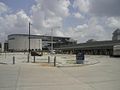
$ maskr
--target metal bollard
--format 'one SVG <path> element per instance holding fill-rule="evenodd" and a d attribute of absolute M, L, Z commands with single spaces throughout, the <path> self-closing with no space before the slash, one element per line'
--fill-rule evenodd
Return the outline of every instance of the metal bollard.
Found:
<path fill-rule="evenodd" d="M 50 63 L 50 56 L 48 56 L 48 63 Z"/>
<path fill-rule="evenodd" d="M 56 55 L 54 58 L 54 68 L 56 65 Z"/>
<path fill-rule="evenodd" d="M 27 61 L 29 64 L 29 55 L 28 53 Z"/>
<path fill-rule="evenodd" d="M 13 55 L 13 64 L 15 64 L 15 57 Z"/>
<path fill-rule="evenodd" d="M 35 62 L 35 55 L 34 57 L 34 64 Z"/>

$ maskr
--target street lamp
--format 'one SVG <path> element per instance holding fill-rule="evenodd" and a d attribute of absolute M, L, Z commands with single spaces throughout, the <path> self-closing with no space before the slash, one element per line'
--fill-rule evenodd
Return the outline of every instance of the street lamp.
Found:
<path fill-rule="evenodd" d="M 32 25 L 29 21 L 29 50 L 28 57 L 28 61 L 29 63 L 29 59 L 30 51 L 30 25 Z"/>
<path fill-rule="evenodd" d="M 56 28 L 60 28 L 60 26 L 57 26 L 51 29 L 51 53 L 53 54 L 54 53 L 53 50 L 53 30 Z"/>
<path fill-rule="evenodd" d="M 51 29 L 51 53 L 53 53 L 53 29 Z"/>
<path fill-rule="evenodd" d="M 39 53 L 40 51 L 40 38 L 39 40 Z"/>

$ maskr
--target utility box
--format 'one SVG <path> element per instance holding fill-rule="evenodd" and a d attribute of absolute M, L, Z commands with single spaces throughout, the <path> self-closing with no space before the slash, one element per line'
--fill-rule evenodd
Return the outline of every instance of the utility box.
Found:
<path fill-rule="evenodd" d="M 80 52 L 76 54 L 76 64 L 84 64 L 84 53 L 82 52 Z"/>

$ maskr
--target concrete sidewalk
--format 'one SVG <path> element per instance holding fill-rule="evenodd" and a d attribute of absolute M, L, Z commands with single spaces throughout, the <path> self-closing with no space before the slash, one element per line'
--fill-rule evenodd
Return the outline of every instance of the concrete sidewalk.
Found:
<path fill-rule="evenodd" d="M 93 88 L 86 84 L 77 80 L 76 78 L 71 77 L 71 75 L 69 75 L 62 70 L 58 68 L 54 67 L 45 67 L 34 64 L 24 64 L 22 65 L 0 65 L 0 90 L 75 90 L 93 90 Z"/>
<path fill-rule="evenodd" d="M 40 64 L 42 63 L 26 63 L 18 62 L 14 65 L 7 63 L 9 64 L 0 64 L 0 90 L 107 90 L 105 89 L 112 90 L 120 90 L 120 62 L 119 58 L 110 58 L 107 56 L 88 56 L 88 58 L 86 58 L 91 60 L 94 59 L 100 62 L 100 63 L 93 65 L 84 66 L 80 67 L 59 67 L 44 66 Z"/>

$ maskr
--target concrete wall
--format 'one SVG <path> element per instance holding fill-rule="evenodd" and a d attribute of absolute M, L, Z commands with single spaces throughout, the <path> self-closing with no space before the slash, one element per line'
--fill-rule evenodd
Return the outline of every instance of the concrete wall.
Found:
<path fill-rule="evenodd" d="M 20 51 L 28 50 L 29 48 L 29 41 L 28 37 L 16 36 L 15 35 L 14 39 L 8 40 L 8 44 L 9 50 L 13 50 Z M 35 49 L 33 50 L 37 49 L 41 49 L 42 51 L 42 40 L 40 39 L 30 39 L 30 49 Z"/>
<path fill-rule="evenodd" d="M 1 51 L 4 52 L 4 42 L 2 42 L 2 46 Z"/>

